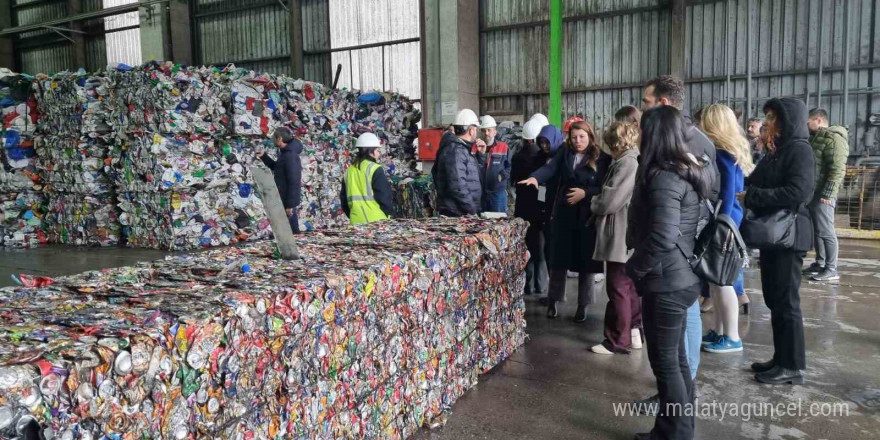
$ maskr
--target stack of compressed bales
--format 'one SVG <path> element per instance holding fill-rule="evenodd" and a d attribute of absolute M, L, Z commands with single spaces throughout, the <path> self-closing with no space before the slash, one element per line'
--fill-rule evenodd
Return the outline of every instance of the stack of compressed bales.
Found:
<path fill-rule="evenodd" d="M 243 247 L 170 257 L 163 261 L 60 278 L 49 287 L 0 289 L 0 371 L 0 438 L 15 436 L 15 427 L 34 419 L 58 438 L 145 438 L 154 439 L 223 438 L 227 439 L 328 438 L 404 439 L 448 409 L 477 382 L 477 376 L 507 358 L 525 341 L 523 290 L 527 252 L 523 243 L 527 225 L 523 220 L 436 219 L 392 220 L 354 229 L 315 233 L 299 237 L 303 260 L 281 261 L 272 258 L 275 248 L 266 241 Z"/>
<path fill-rule="evenodd" d="M 41 230 L 42 222 L 41 206 L 43 201 L 36 165 L 36 154 L 34 146 L 34 138 L 39 117 L 36 100 L 33 94 L 32 79 L 25 75 L 16 74 L 4 68 L 0 70 L 0 245 L 12 247 L 31 247 L 44 241 Z"/>
<path fill-rule="evenodd" d="M 357 136 L 366 132 L 373 132 L 383 140 L 384 152 L 381 162 L 392 176 L 415 177 L 415 141 L 420 113 L 412 100 L 395 93 L 382 93 L 345 90 L 331 90 L 321 84 L 268 74 L 260 74 L 231 66 L 223 71 L 232 85 L 233 130 L 236 135 L 260 138 L 270 136 L 276 127 L 287 126 L 304 145 L 303 166 L 303 195 L 299 213 L 302 229 L 311 230 L 348 224 L 338 199 L 342 177 L 353 153 Z"/>
<path fill-rule="evenodd" d="M 60 243 L 109 246 L 119 244 L 121 227 L 119 221 L 114 187 L 105 169 L 110 149 L 115 137 L 110 124 L 111 104 L 110 99 L 111 88 L 107 77 L 101 74 L 88 74 L 81 70 L 77 72 L 63 72 L 50 77 L 41 74 L 37 79 L 39 109 L 42 115 L 38 124 L 37 167 L 44 182 L 44 193 L 47 199 L 47 212 L 44 218 L 44 228 L 50 241 Z"/>
<path fill-rule="evenodd" d="M 129 246 L 171 249 L 186 249 L 233 244 L 243 240 L 267 237 L 270 231 L 261 203 L 252 189 L 247 169 L 253 156 L 249 145 L 225 136 L 229 122 L 226 105 L 230 95 L 228 85 L 218 74 L 221 70 L 213 68 L 186 68 L 168 63 L 150 63 L 138 68 L 110 69 L 108 73 L 114 83 L 116 114 L 113 121 L 117 137 L 112 156 L 112 173 L 122 213 L 120 217 Z"/>

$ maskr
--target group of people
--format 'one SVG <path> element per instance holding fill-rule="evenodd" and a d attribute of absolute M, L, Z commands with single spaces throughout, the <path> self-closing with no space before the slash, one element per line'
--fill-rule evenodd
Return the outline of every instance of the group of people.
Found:
<path fill-rule="evenodd" d="M 530 253 L 525 294 L 545 295 L 548 318 L 559 317 L 558 303 L 565 300 L 566 275 L 570 270 L 578 274 L 576 322 L 586 321 L 587 308 L 595 302 L 598 275 L 604 273 L 609 301 L 605 309 L 604 340 L 589 350 L 602 355 L 625 354 L 646 345 L 659 393 L 643 402 L 659 402 L 654 429 L 635 438 L 693 439 L 694 417 L 666 409 L 693 405 L 700 350 L 719 354 L 743 350 L 738 330 L 739 307 L 746 302 L 741 271 L 732 286 L 711 285 L 696 274 L 690 262 L 699 232 L 714 214 L 726 214 L 739 226 L 746 214 L 761 217 L 786 209 L 796 213 L 794 244 L 788 248 L 760 249 L 761 280 L 766 304 L 771 309 L 774 357 L 751 365 L 759 384 L 803 383 L 806 363 L 799 290 L 803 273 L 818 281 L 836 280 L 837 245 L 833 224 L 835 199 L 848 155 L 845 128 L 829 126 L 826 111 L 816 108 L 808 114 L 804 102 L 791 98 L 772 99 L 764 105 L 765 120 L 749 120 L 747 135 L 733 110 L 719 103 L 706 107 L 696 122 L 681 110 L 685 99 L 682 81 L 665 75 L 646 83 L 641 110 L 631 106 L 620 109 L 599 139 L 593 126 L 582 118 L 570 118 L 560 130 L 538 114 L 523 125 L 522 143 L 509 164 L 500 153 L 492 155 L 493 136 L 480 137 L 479 130 L 495 123 L 488 118 L 479 119 L 471 110 L 462 110 L 441 143 L 433 172 L 440 215 L 459 216 L 503 209 L 498 202 L 506 178 L 517 187 L 514 215 L 530 222 L 525 241 Z M 703 295 L 715 308 L 713 327 L 703 336 L 699 302 Z M 815 242 L 818 261 L 802 272 L 804 256 Z M 509 152 L 505 144 L 498 151 Z"/>
<path fill-rule="evenodd" d="M 771 360 L 751 364 L 759 384 L 804 383 L 806 360 L 799 290 L 803 274 L 817 281 L 836 280 L 838 246 L 833 223 L 837 193 L 843 179 L 848 151 L 846 128 L 829 125 L 827 112 L 817 108 L 808 113 L 803 102 L 790 97 L 766 101 L 763 120 L 749 119 L 744 133 L 732 108 L 716 103 L 702 110 L 696 122 L 681 110 L 685 101 L 683 82 L 667 75 L 649 81 L 643 91 L 642 110 L 629 105 L 620 109 L 599 139 L 592 124 L 577 116 L 566 121 L 560 130 L 539 113 L 523 125 L 522 142 L 515 154 L 496 137 L 496 121 L 488 115 L 480 118 L 471 110 L 461 110 L 440 144 L 432 171 L 439 215 L 456 217 L 486 212 L 507 213 L 507 186 L 516 184 L 514 215 L 529 222 L 526 239 L 529 254 L 525 294 L 541 296 L 550 319 L 559 317 L 559 303 L 565 300 L 567 273 L 578 273 L 575 322 L 585 322 L 588 307 L 596 301 L 597 277 L 604 274 L 608 301 L 604 315 L 604 340 L 589 349 L 601 355 L 627 354 L 646 345 L 659 393 L 640 403 L 659 403 L 654 429 L 635 438 L 693 439 L 694 416 L 669 410 L 693 405 L 700 350 L 724 354 L 744 349 L 738 330 L 739 308 L 748 300 L 743 291 L 742 270 L 732 286 L 711 285 L 696 274 L 691 263 L 698 234 L 714 213 L 727 215 L 739 226 L 747 214 L 760 218 L 786 209 L 796 214 L 793 246 L 760 250 L 761 283 L 765 301 L 770 310 L 775 354 Z M 369 132 L 357 138 L 357 153 L 344 178 L 339 200 L 353 224 L 363 224 L 392 217 L 391 187 L 379 161 L 380 138 Z M 258 154 L 272 171 L 294 233 L 300 231 L 295 211 L 300 201 L 301 145 L 285 127 L 272 136 L 280 152 L 277 160 Z M 712 328 L 703 336 L 699 297 L 715 310 Z M 815 244 L 817 261 L 803 270 L 804 255 Z"/>

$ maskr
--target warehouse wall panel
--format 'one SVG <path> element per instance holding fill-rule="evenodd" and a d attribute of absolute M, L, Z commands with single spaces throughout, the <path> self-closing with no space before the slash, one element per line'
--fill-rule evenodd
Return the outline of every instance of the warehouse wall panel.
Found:
<path fill-rule="evenodd" d="M 563 9 L 564 17 L 568 17 L 580 15 L 625 11 L 630 9 L 659 6 L 665 4 L 663 0 L 563 0 Z"/>
<path fill-rule="evenodd" d="M 328 9 L 328 0 L 301 0 L 302 7 L 303 37 L 303 48 L 306 53 L 304 57 L 305 79 L 328 84 L 332 81 L 331 56 L 329 52 L 316 54 L 308 54 L 309 51 L 327 51 L 331 50 L 330 31 L 330 19 Z"/>
<path fill-rule="evenodd" d="M 549 12 L 550 4 L 549 0 L 480 0 L 480 24 L 483 28 L 487 27 L 511 25 L 543 20 L 549 20 Z"/>
<path fill-rule="evenodd" d="M 575 1 L 563 0 L 563 99 L 562 110 L 564 116 L 581 115 L 604 124 L 620 106 L 640 103 L 640 84 L 668 70 L 668 12 L 664 8 L 665 2 L 657 0 Z M 525 118 L 536 112 L 546 113 L 548 101 L 549 26 L 546 22 L 549 2 L 526 2 L 494 0 L 482 0 L 481 5 L 481 110 L 499 115 L 521 115 Z"/>
<path fill-rule="evenodd" d="M 99 37 L 89 38 L 85 40 L 88 63 L 86 67 L 88 71 L 97 71 L 105 68 L 108 64 L 107 47 L 106 40 L 103 36 Z M 137 32 L 139 30 L 135 29 L 133 31 Z"/>
<path fill-rule="evenodd" d="M 199 0 L 196 10 L 196 36 L 199 46 L 199 63 L 222 66 L 231 63 L 243 66 L 253 65 L 272 73 L 290 73 L 289 12 L 278 2 L 262 2 L 256 4 L 242 0 Z"/>
<path fill-rule="evenodd" d="M 31 73 L 45 73 L 49 74 L 66 70 L 69 66 L 70 62 L 70 51 L 69 44 L 59 44 L 57 45 L 47 46 L 24 50 L 20 52 L 21 71 Z"/>
<path fill-rule="evenodd" d="M 331 44 L 333 49 L 415 39 L 419 38 L 419 3 L 412 0 L 364 0 L 356 2 L 345 0 L 330 0 L 329 9 L 332 19 L 330 23 Z M 421 95 L 421 63 L 419 42 L 409 42 L 353 50 L 333 51 L 331 58 L 331 71 L 335 74 L 336 65 L 342 66 L 338 87 L 368 90 L 393 90 L 418 100 Z"/>
<path fill-rule="evenodd" d="M 747 0 L 721 0 L 691 5 L 687 8 L 688 39 L 687 43 L 688 109 L 694 111 L 716 102 L 730 102 L 732 107 L 745 113 L 746 23 L 751 22 L 753 81 L 752 87 L 753 107 L 750 114 L 760 115 L 762 106 L 770 97 L 795 96 L 808 101 L 808 107 L 818 106 L 818 91 L 823 90 L 822 106 L 828 110 L 832 123 L 849 125 L 851 154 L 880 154 L 876 131 L 865 125 L 870 113 L 880 111 L 878 69 L 874 68 L 880 60 L 875 50 L 880 44 L 880 22 L 877 2 L 873 0 L 752 0 L 752 9 L 747 11 Z M 850 52 L 849 104 L 845 115 L 843 101 L 844 78 L 843 70 L 846 49 Z M 820 87 L 818 73 L 820 54 L 824 70 Z M 844 4 L 849 1 L 850 17 L 847 22 Z M 729 70 L 732 78 L 729 88 L 726 79 Z M 845 34 L 848 28 L 850 45 L 846 45 Z"/>

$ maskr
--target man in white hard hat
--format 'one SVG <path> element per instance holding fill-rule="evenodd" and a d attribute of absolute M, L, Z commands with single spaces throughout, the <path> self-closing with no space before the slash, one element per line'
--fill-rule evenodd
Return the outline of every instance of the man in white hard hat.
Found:
<path fill-rule="evenodd" d="M 369 223 L 390 218 L 393 212 L 392 193 L 390 185 L 383 168 L 377 161 L 380 156 L 381 141 L 374 133 L 362 133 L 356 141 L 357 155 L 344 176 L 340 197 L 342 209 L 349 218 L 352 225 Z"/>
<path fill-rule="evenodd" d="M 432 174 L 437 194 L 437 208 L 440 215 L 456 217 L 479 213 L 481 209 L 482 187 L 480 166 L 472 152 L 475 148 L 478 154 L 484 154 L 486 145 L 478 136 L 480 122 L 473 110 L 465 109 L 458 112 L 453 123 L 453 133 L 445 133 L 439 146 Z"/>
<path fill-rule="evenodd" d="M 496 139 L 497 129 L 497 124 L 493 117 L 487 115 L 482 117 L 480 121 L 480 128 L 487 147 L 485 153 L 475 153 L 483 171 L 483 188 L 482 203 L 484 212 L 490 212 L 507 213 L 507 189 L 510 177 L 511 164 L 508 145 Z"/>
<path fill-rule="evenodd" d="M 530 119 L 530 120 L 534 120 L 539 122 L 540 124 L 540 128 L 543 128 L 550 124 L 548 118 L 544 115 L 540 113 L 535 113 Z"/>

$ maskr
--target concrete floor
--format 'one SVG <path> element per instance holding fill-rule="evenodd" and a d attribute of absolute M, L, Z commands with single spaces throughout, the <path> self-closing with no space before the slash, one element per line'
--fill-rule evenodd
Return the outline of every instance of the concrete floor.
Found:
<path fill-rule="evenodd" d="M 701 409 L 715 402 L 716 413 L 697 417 L 697 439 L 880 439 L 880 254 L 880 242 L 850 241 L 842 242 L 841 283 L 830 285 L 804 281 L 801 293 L 805 324 L 808 362 L 807 383 L 802 386 L 769 386 L 756 384 L 748 368 L 751 362 L 772 357 L 770 316 L 761 294 L 758 269 L 747 269 L 746 284 L 752 303 L 751 314 L 739 319 L 746 350 L 733 354 L 702 354 L 698 383 L 703 395 Z M 445 427 L 418 433 L 417 440 L 514 439 L 630 439 L 634 433 L 651 430 L 653 418 L 615 415 L 614 406 L 655 393 L 655 384 L 644 349 L 631 355 L 600 356 L 587 352 L 587 348 L 601 341 L 605 296 L 601 293 L 599 303 L 590 308 L 588 321 L 580 326 L 570 321 L 575 304 L 566 303 L 560 320 L 547 320 L 544 308 L 530 299 L 527 309 L 529 342 L 504 363 L 480 378 L 479 384 L 456 403 Z M 10 273 L 27 273 L 53 276 L 128 264 L 162 257 L 166 252 L 128 249 L 100 249 L 84 250 L 65 247 L 53 247 L 22 251 L 0 251 L 0 285 L 11 285 Z M 790 414 L 754 414 L 765 404 L 801 405 Z M 750 417 L 731 414 L 731 405 L 752 404 Z M 709 324 L 712 314 L 703 314 L 704 323 Z M 728 409 L 721 419 L 721 405 Z"/>

